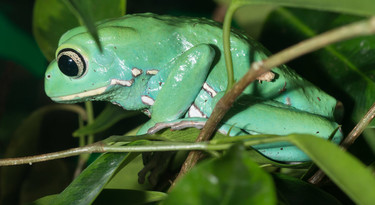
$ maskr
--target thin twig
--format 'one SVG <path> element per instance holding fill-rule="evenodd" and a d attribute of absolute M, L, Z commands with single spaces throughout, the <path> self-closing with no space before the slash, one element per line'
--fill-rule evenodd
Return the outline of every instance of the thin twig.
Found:
<path fill-rule="evenodd" d="M 218 124 L 222 119 L 227 111 L 231 108 L 235 100 L 243 91 L 243 90 L 259 76 L 271 70 L 271 69 L 303 55 L 317 50 L 333 43 L 356 37 L 375 33 L 375 16 L 367 20 L 358 22 L 329 31 L 307 40 L 303 41 L 280 52 L 260 62 L 256 62 L 252 63 L 251 67 L 241 80 L 236 83 L 231 90 L 220 99 L 216 105 L 210 117 L 201 131 L 195 142 L 209 141 Z M 175 182 L 193 167 L 203 155 L 199 152 L 195 151 L 194 152 L 190 152 L 175 181 L 172 185 L 173 187 Z"/>
<path fill-rule="evenodd" d="M 374 119 L 375 115 L 375 102 L 368 111 L 348 135 L 345 139 L 341 142 L 340 147 L 345 150 L 355 142 L 355 141 L 361 134 L 371 122 Z"/>
<path fill-rule="evenodd" d="M 362 133 L 371 121 L 374 119 L 375 115 L 375 102 L 368 111 L 353 129 L 341 143 L 340 146 L 343 150 L 347 150 L 349 146 L 351 146 L 355 141 Z M 321 170 L 319 168 L 307 181 L 312 184 L 319 184 L 323 179 L 325 177 L 325 173 Z"/>
<path fill-rule="evenodd" d="M 202 142 L 197 143 L 195 142 L 178 142 L 176 141 L 172 142 L 168 141 L 147 143 L 127 146 L 115 145 L 113 143 L 118 141 L 127 140 L 127 136 L 118 136 L 110 137 L 104 140 L 88 145 L 82 147 L 74 148 L 62 151 L 39 155 L 23 157 L 14 158 L 0 159 L 0 166 L 6 166 L 26 164 L 31 164 L 51 160 L 64 158 L 83 154 L 96 153 L 105 153 L 110 152 L 115 153 L 136 152 L 140 153 L 147 152 L 178 151 L 185 150 L 189 151 L 194 150 L 215 151 L 226 150 L 238 141 L 244 141 L 244 146 L 253 146 L 258 144 L 279 142 L 282 141 L 287 141 L 288 136 L 259 135 L 259 138 L 255 139 L 251 136 L 243 136 L 243 138 L 239 137 L 232 140 L 227 140 L 214 143 Z M 146 138 L 153 139 L 146 136 L 144 137 Z"/>
<path fill-rule="evenodd" d="M 102 143 L 98 142 L 93 144 L 82 147 L 74 148 L 62 151 L 55 152 L 51 153 L 25 157 L 10 158 L 4 159 L 0 159 L 0 166 L 8 166 L 13 165 L 30 164 L 30 165 L 33 163 L 46 161 L 51 160 L 64 158 L 78 155 L 86 153 L 101 152 L 105 152 L 102 148 Z"/>

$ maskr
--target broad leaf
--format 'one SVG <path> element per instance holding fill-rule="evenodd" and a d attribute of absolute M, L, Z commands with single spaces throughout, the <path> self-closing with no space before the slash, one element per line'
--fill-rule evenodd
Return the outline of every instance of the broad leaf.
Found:
<path fill-rule="evenodd" d="M 93 17 L 93 11 L 91 10 L 92 6 L 92 1 L 82 0 L 64 0 L 68 7 L 75 15 L 79 20 L 80 24 L 86 26 L 87 30 L 91 35 L 94 40 L 95 40 L 96 44 L 101 51 L 103 49 L 99 40 L 98 31 L 97 31 Z"/>
<path fill-rule="evenodd" d="M 45 196 L 29 204 L 30 205 L 47 205 L 54 204 L 52 203 L 55 198 L 56 198 L 57 194 L 55 195 L 51 195 Z"/>
<path fill-rule="evenodd" d="M 39 46 L 46 57 L 50 61 L 54 58 L 57 47 L 58 41 L 62 34 L 70 29 L 80 25 L 80 23 L 65 3 L 60 0 L 37 0 L 34 5 L 33 26 L 33 32 Z M 90 31 L 95 30 L 94 22 L 97 21 L 109 18 L 113 18 L 121 16 L 125 14 L 125 0 L 113 0 L 109 3 L 106 1 L 99 0 L 81 1 L 83 0 L 76 1 L 72 0 L 71 2 L 75 3 L 75 7 L 80 12 L 75 14 L 79 15 L 83 23 L 90 25 Z"/>
<path fill-rule="evenodd" d="M 335 97 L 339 100 L 343 102 L 345 109 L 345 114 L 350 116 L 356 122 L 363 116 L 375 101 L 375 70 L 373 69 L 375 65 L 375 36 L 367 36 L 349 40 L 329 46 L 299 60 L 292 62 L 290 65 L 309 80 Z M 327 30 L 362 19 L 359 17 L 339 14 L 297 9 L 289 9 L 281 8 L 274 12 L 270 17 L 263 32 L 262 41 L 266 46 L 275 52 L 281 49 L 296 43 L 304 39 L 312 37 Z M 375 126 L 374 121 L 370 125 Z"/>
<path fill-rule="evenodd" d="M 119 170 L 117 172 L 107 184 L 106 183 L 105 189 L 117 189 L 138 190 L 148 190 L 151 188 L 149 184 L 148 185 L 147 180 L 145 184 L 139 184 L 138 179 L 138 174 L 142 169 L 144 166 L 141 154 L 125 166 Z"/>
<path fill-rule="evenodd" d="M 160 201 L 166 197 L 167 195 L 166 193 L 154 191 L 145 191 L 135 190 L 113 189 L 105 189 L 98 197 L 93 204 L 96 205 L 109 205 L 107 204 L 116 205 L 121 205 L 125 204 L 130 205 L 149 204 L 148 203 Z"/>
<path fill-rule="evenodd" d="M 375 5 L 372 0 L 362 0 L 358 1 L 346 0 L 232 0 L 232 4 L 238 5 L 255 4 L 271 4 L 275 5 L 292 7 L 305 8 L 320 10 L 331 11 L 361 15 L 367 16 L 375 14 Z"/>
<path fill-rule="evenodd" d="M 0 13 L 0 30 L 3 32 L 0 32 L 0 57 L 5 60 L 5 59 L 10 60 L 25 67 L 28 71 L 34 75 L 39 78 L 44 76 L 44 69 L 46 66 L 46 62 L 35 41 L 32 36 L 28 34 L 23 30 L 16 25 L 8 18 L 2 13 Z M 7 65 L 2 64 L 2 70 L 6 70 L 3 67 Z M 17 77 L 19 74 L 17 72 Z"/>
<path fill-rule="evenodd" d="M 73 136 L 79 136 L 93 134 L 103 131 L 107 129 L 119 121 L 123 119 L 132 117 L 137 115 L 141 113 L 137 112 L 129 111 L 125 111 L 119 107 L 109 104 L 105 107 L 105 108 L 100 114 L 94 121 L 93 123 L 79 129 L 73 133 Z"/>
<path fill-rule="evenodd" d="M 375 177 L 368 168 L 352 155 L 342 150 L 336 145 L 326 140 L 310 135 L 290 135 L 289 138 L 293 144 L 297 146 L 307 154 L 327 175 L 339 187 L 354 201 L 359 204 L 369 204 L 367 205 L 375 204 Z"/>
<path fill-rule="evenodd" d="M 214 204 L 276 204 L 276 197 L 273 183 L 271 177 L 248 157 L 242 145 L 235 145 L 225 156 L 219 159 L 205 162 L 203 162 L 194 168 L 185 176 L 181 179 L 171 191 L 164 204 L 190 204 L 194 205 L 203 204 L 207 205 Z"/>
<path fill-rule="evenodd" d="M 322 205 L 339 205 L 341 204 L 336 198 L 313 185 L 296 178 L 285 175 L 277 174 L 278 175 L 273 175 L 273 177 L 279 198 L 286 204 L 294 204 L 315 205 L 317 204 Z"/>
<path fill-rule="evenodd" d="M 162 192 L 152 191 L 129 190 L 119 189 L 104 189 L 93 203 L 95 205 L 115 205 L 119 204 L 120 205 L 124 204 L 131 205 L 136 205 L 149 203 L 159 201 L 165 198 L 168 195 Z M 50 195 L 41 198 L 31 203 L 30 205 L 46 205 L 55 204 L 55 200 L 58 195 Z"/>
<path fill-rule="evenodd" d="M 88 204 L 92 203 L 102 190 L 107 183 L 115 173 L 118 168 L 122 163 L 128 156 L 133 157 L 133 155 L 129 155 L 126 153 L 107 153 L 109 154 L 104 154 L 82 172 L 67 188 L 54 199 L 54 204 Z"/>

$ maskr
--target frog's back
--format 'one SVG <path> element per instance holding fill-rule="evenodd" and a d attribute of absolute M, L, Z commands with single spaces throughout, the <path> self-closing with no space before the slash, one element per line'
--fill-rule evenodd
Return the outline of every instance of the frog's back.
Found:
<path fill-rule="evenodd" d="M 151 53 L 148 58 L 155 58 L 155 61 L 162 61 L 160 66 L 164 66 L 163 64 L 167 63 L 176 56 L 197 45 L 202 44 L 209 44 L 214 48 L 216 53 L 215 64 L 208 79 L 209 83 L 218 92 L 226 89 L 226 71 L 224 57 L 222 38 L 222 25 L 212 20 L 201 18 L 162 16 L 149 13 L 144 14 L 139 14 L 127 15 L 120 18 L 102 23 L 99 28 L 112 26 L 121 27 L 128 27 L 136 30 L 139 39 L 142 39 L 142 49 Z M 250 62 L 249 54 L 250 48 L 254 48 L 259 45 L 244 34 L 238 31 L 231 32 L 231 40 L 232 54 L 236 80 L 243 76 L 249 68 Z"/>
<path fill-rule="evenodd" d="M 133 52 L 138 52 L 147 57 L 147 62 L 154 66 L 156 65 L 156 69 L 161 69 L 168 63 L 178 55 L 195 46 L 201 44 L 206 44 L 210 45 L 215 49 L 216 55 L 214 63 L 205 83 L 194 104 L 201 111 L 203 116 L 210 116 L 213 107 L 212 102 L 216 94 L 226 90 L 227 82 L 227 75 L 224 57 L 222 38 L 222 27 L 219 23 L 203 18 L 191 18 L 164 16 L 148 13 L 144 14 L 139 14 L 129 15 L 113 20 L 109 20 L 101 24 L 98 28 L 111 27 L 126 27 L 135 30 L 137 35 L 136 40 L 132 46 Z M 324 98 L 329 99 L 326 106 L 321 107 L 320 97 L 314 98 L 303 97 L 305 92 L 310 92 L 311 85 L 306 81 L 297 76 L 296 73 L 283 66 L 272 70 L 276 74 L 276 78 L 272 82 L 254 83 L 247 87 L 244 93 L 268 100 L 274 100 L 295 108 L 325 116 L 331 118 L 333 111 L 331 104 L 333 105 L 337 102 L 319 89 L 311 88 L 311 92 L 315 92 L 314 96 L 324 96 Z M 248 70 L 251 62 L 262 60 L 267 57 L 268 51 L 261 45 L 244 34 L 238 31 L 232 31 L 230 37 L 235 80 L 239 80 Z M 137 46 L 138 41 L 141 41 L 141 45 Z M 131 42 L 132 38 L 126 41 Z M 141 65 L 146 67 L 149 65 Z"/>

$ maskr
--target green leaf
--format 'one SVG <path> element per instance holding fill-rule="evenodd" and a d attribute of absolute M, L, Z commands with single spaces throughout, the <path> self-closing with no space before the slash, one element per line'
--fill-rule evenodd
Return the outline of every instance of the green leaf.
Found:
<path fill-rule="evenodd" d="M 284 163 L 272 160 L 263 155 L 254 149 L 252 149 L 247 152 L 253 161 L 261 165 L 271 165 L 276 167 L 285 168 L 290 168 L 301 169 L 308 168 L 310 165 L 311 167 L 311 162 L 292 163 Z"/>
<path fill-rule="evenodd" d="M 297 146 L 307 154 L 327 175 L 339 187 L 354 201 L 359 204 L 369 204 L 367 205 L 375 204 L 375 178 L 369 169 L 352 155 L 342 150 L 336 145 L 326 140 L 310 135 L 290 135 L 289 138 L 293 144 Z"/>
<path fill-rule="evenodd" d="M 82 0 L 64 0 L 64 1 L 75 15 L 78 19 L 81 25 L 84 25 L 95 41 L 99 49 L 102 50 L 102 46 L 99 40 L 98 32 L 97 31 L 94 20 L 93 19 L 93 13 L 91 10 L 92 1 Z"/>
<path fill-rule="evenodd" d="M 243 146 L 238 144 L 232 147 L 224 157 L 215 160 L 203 162 L 194 168 L 176 184 L 163 204 L 195 204 L 193 205 L 203 204 L 207 205 L 214 204 L 276 204 L 276 195 L 271 177 L 256 164 L 247 155 Z"/>
<path fill-rule="evenodd" d="M 295 69 L 309 80 L 331 94 L 339 100 L 343 102 L 347 114 L 356 122 L 363 116 L 375 101 L 375 71 L 373 68 L 375 64 L 375 60 L 373 57 L 375 54 L 375 36 L 365 36 L 345 41 L 329 46 L 295 62 L 291 67 Z M 262 42 L 268 47 L 275 51 L 279 50 L 307 38 L 311 37 L 328 30 L 334 28 L 360 20 L 361 18 L 357 16 L 351 16 L 339 14 L 297 9 L 286 9 L 282 8 L 275 11 L 270 17 L 263 33 Z M 375 126 L 375 121 L 369 125 Z M 277 41 L 274 36 L 278 36 Z"/>
<path fill-rule="evenodd" d="M 120 189 L 143 190 L 147 190 L 151 188 L 147 183 L 143 184 L 139 184 L 138 181 L 138 174 L 140 171 L 144 166 L 141 154 L 140 154 L 129 163 L 125 166 L 119 170 L 117 172 L 107 184 L 106 183 L 105 189 Z"/>
<path fill-rule="evenodd" d="M 180 130 L 172 130 L 168 128 L 158 132 L 157 135 L 166 139 L 168 139 L 172 141 L 189 142 L 195 142 L 195 141 L 201 130 L 196 128 L 188 128 Z M 229 137 L 225 135 L 218 132 L 217 131 L 213 137 L 213 139 L 221 139 Z"/>
<path fill-rule="evenodd" d="M 51 195 L 45 196 L 29 204 L 30 205 L 48 205 L 52 204 L 53 200 L 56 198 L 57 194 L 53 195 Z"/>
<path fill-rule="evenodd" d="M 96 205 L 109 205 L 107 204 L 116 205 L 120 205 L 124 204 L 131 205 L 136 205 L 143 204 L 160 201 L 166 197 L 167 195 L 166 193 L 154 191 L 146 191 L 134 190 L 114 189 L 105 189 L 98 197 L 94 202 L 93 204 Z"/>
<path fill-rule="evenodd" d="M 227 93 L 234 83 L 232 58 L 230 53 L 230 25 L 234 14 L 237 9 L 241 7 L 246 5 L 261 4 L 269 4 L 281 6 L 286 6 L 304 8 L 323 10 L 329 11 L 344 12 L 352 14 L 361 15 L 371 15 L 375 13 L 375 4 L 372 3 L 371 0 L 363 0 L 359 2 L 354 2 L 350 0 L 292 0 L 232 0 L 230 5 L 226 13 L 224 21 L 223 30 L 223 39 L 224 53 L 227 71 L 227 77 L 228 81 L 227 88 Z"/>
<path fill-rule="evenodd" d="M 104 189 L 92 204 L 97 205 L 109 205 L 107 204 L 114 205 L 119 204 L 136 205 L 143 204 L 160 201 L 164 199 L 167 195 L 166 193 L 154 191 L 129 190 L 119 189 Z M 58 195 L 49 195 L 36 200 L 28 205 L 44 205 L 55 204 L 55 200 Z"/>
<path fill-rule="evenodd" d="M 123 119 L 132 117 L 137 115 L 141 113 L 133 111 L 125 111 L 121 108 L 119 106 L 115 106 L 110 104 L 106 104 L 108 105 L 105 108 L 100 114 L 94 121 L 93 123 L 79 129 L 73 133 L 73 136 L 77 137 L 78 136 L 94 134 L 103 131 L 107 129 L 116 123 Z"/>
<path fill-rule="evenodd" d="M 105 185 L 111 178 L 115 173 L 117 169 L 128 156 L 132 156 L 125 153 L 107 153 L 109 154 L 104 154 L 82 172 L 67 188 L 54 199 L 54 204 L 88 204 L 92 203 L 102 190 Z"/>
<path fill-rule="evenodd" d="M 58 45 L 58 41 L 62 34 L 72 28 L 79 26 L 80 24 L 74 15 L 63 1 L 59 0 L 36 0 L 34 7 L 33 18 L 33 32 L 36 40 L 43 53 L 49 61 L 53 60 Z M 125 14 L 125 0 L 112 0 L 109 4 L 107 1 L 97 0 L 83 1 L 79 0 L 78 2 L 74 1 L 74 5 L 78 5 L 78 10 L 83 12 L 82 16 L 80 17 L 84 23 L 90 24 L 90 29 L 95 29 L 93 22 L 109 18 L 113 18 L 121 16 Z M 93 13 L 94 15 L 90 18 L 88 13 Z"/>
<path fill-rule="evenodd" d="M 286 204 L 294 204 L 315 205 L 317 204 L 322 205 L 326 204 L 327 205 L 337 205 L 342 204 L 338 200 L 331 195 L 323 191 L 317 187 L 313 185 L 296 178 L 285 175 L 277 174 L 272 176 L 273 177 L 277 190 L 280 199 Z"/>
<path fill-rule="evenodd" d="M 34 7 L 33 18 L 33 33 L 38 44 L 43 53 L 49 62 L 54 59 L 54 58 L 60 36 L 68 30 L 75 27 L 79 25 L 78 21 L 62 1 L 58 0 L 36 0 Z"/>
<path fill-rule="evenodd" d="M 44 72 L 46 65 L 46 61 L 34 40 L 31 35 L 27 33 L 16 25 L 8 18 L 3 14 L 5 13 L 0 13 L 0 30 L 3 32 L 0 32 L 0 57 L 5 60 L 5 59 L 13 61 L 17 64 L 19 64 L 26 68 L 30 72 L 37 77 L 40 78 L 44 76 Z M 6 65 L 2 64 L 2 71 Z M 14 72 L 14 70 L 11 71 Z"/>
<path fill-rule="evenodd" d="M 358 1 L 346 0 L 232 0 L 232 4 L 236 5 L 259 4 L 269 4 L 283 6 L 303 8 L 330 11 L 346 13 L 368 16 L 375 14 L 375 5 L 372 0 L 362 0 Z"/>

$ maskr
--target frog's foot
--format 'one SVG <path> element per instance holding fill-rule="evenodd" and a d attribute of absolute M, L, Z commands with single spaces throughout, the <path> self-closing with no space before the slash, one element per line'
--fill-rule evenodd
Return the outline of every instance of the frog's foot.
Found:
<path fill-rule="evenodd" d="M 155 186 L 158 182 L 161 175 L 166 171 L 170 161 L 175 153 L 176 152 L 155 152 L 153 153 L 143 153 L 142 155 L 143 157 L 144 167 L 138 174 L 138 181 L 141 185 L 145 182 L 146 176 L 149 172 L 150 173 L 147 179 L 152 186 Z"/>
<path fill-rule="evenodd" d="M 161 130 L 166 128 L 170 128 L 173 130 L 181 130 L 181 129 L 193 127 L 198 129 L 202 129 L 206 122 L 207 121 L 174 121 L 172 122 L 163 122 L 157 123 L 146 132 L 149 134 L 153 134 Z"/>

